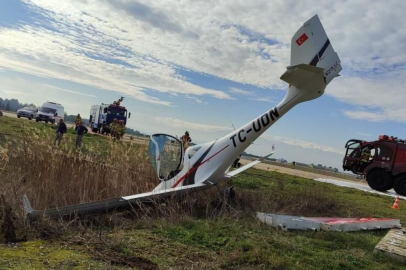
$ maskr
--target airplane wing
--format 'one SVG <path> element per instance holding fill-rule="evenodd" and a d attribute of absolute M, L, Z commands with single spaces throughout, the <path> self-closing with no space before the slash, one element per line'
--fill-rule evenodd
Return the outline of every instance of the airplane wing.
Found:
<path fill-rule="evenodd" d="M 105 213 L 112 210 L 117 210 L 135 207 L 143 204 L 154 203 L 169 197 L 180 195 L 185 193 L 203 189 L 211 187 L 207 185 L 200 183 L 192 185 L 143 193 L 98 201 L 91 202 L 80 204 L 70 205 L 52 209 L 38 210 L 33 209 L 27 196 L 25 194 L 23 197 L 24 210 L 30 219 L 36 219 L 42 216 L 55 217 L 66 217 L 77 215 L 81 215 L 101 213 Z"/>
<path fill-rule="evenodd" d="M 226 176 L 227 177 L 231 177 L 235 176 L 240 173 L 260 163 L 265 159 L 274 154 L 274 150 L 273 152 L 263 157 L 256 160 L 241 167 L 232 171 L 227 173 Z"/>

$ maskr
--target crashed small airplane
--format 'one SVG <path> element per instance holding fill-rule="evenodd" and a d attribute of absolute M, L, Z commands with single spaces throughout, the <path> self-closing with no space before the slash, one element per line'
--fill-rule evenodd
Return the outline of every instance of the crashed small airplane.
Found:
<path fill-rule="evenodd" d="M 264 159 L 272 154 L 252 162 L 235 170 L 230 171 L 230 167 L 234 160 L 263 133 L 292 108 L 299 103 L 318 98 L 323 94 L 326 87 L 338 74 L 341 70 L 340 60 L 333 48 L 317 15 L 316 15 L 302 25 L 302 27 L 293 35 L 291 42 L 291 62 L 281 79 L 289 84 L 287 93 L 283 100 L 276 106 L 240 128 L 223 137 L 208 143 L 193 146 L 188 148 L 184 151 L 181 141 L 175 137 L 165 134 L 155 134 L 150 137 L 149 149 L 150 159 L 160 181 L 159 185 L 150 192 L 86 203 L 61 207 L 54 209 L 36 210 L 32 208 L 27 196 L 23 197 L 24 207 L 26 212 L 31 219 L 44 215 L 61 217 L 67 215 L 103 212 L 149 202 L 170 196 L 184 194 L 195 190 L 206 189 L 215 185 L 225 178 L 232 177 L 245 170 L 259 163 Z"/>

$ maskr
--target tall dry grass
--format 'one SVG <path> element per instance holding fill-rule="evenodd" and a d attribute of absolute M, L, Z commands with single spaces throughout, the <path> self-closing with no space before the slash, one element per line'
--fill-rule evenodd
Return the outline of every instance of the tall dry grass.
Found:
<path fill-rule="evenodd" d="M 158 183 L 157 177 L 149 163 L 146 145 L 129 142 L 114 142 L 106 138 L 90 136 L 84 138 L 84 149 L 74 149 L 74 135 L 65 136 L 60 147 L 53 146 L 54 134 L 48 129 L 34 129 L 25 125 L 18 136 L 0 138 L 7 140 L 1 143 L 0 154 L 0 194 L 4 197 L 3 207 L 0 202 L 0 225 L 14 219 L 14 226 L 23 230 L 28 228 L 22 202 L 22 196 L 26 193 L 35 209 L 46 209 L 146 192 L 152 190 Z M 292 195 L 282 195 L 265 193 L 258 190 L 237 189 L 237 197 L 231 203 L 224 195 L 224 187 L 232 183 L 225 184 L 202 192 L 196 192 L 185 196 L 157 202 L 140 208 L 136 211 L 115 213 L 86 220 L 77 219 L 75 223 L 56 222 L 51 220 L 40 220 L 37 224 L 37 232 L 42 237 L 58 234 L 64 231 L 73 224 L 82 228 L 97 225 L 116 227 L 128 225 L 128 220 L 152 218 L 163 219 L 169 222 L 175 223 L 194 218 L 224 218 L 252 215 L 257 211 L 279 213 L 316 215 L 323 213 L 335 212 L 336 200 L 316 190 L 310 190 Z M 12 209 L 6 217 L 6 209 Z"/>
<path fill-rule="evenodd" d="M 33 207 L 37 209 L 48 209 L 68 205 L 100 200 L 149 191 L 157 185 L 156 177 L 149 163 L 147 156 L 147 146 L 130 143 L 119 143 L 108 140 L 94 140 L 93 136 L 85 137 L 84 142 L 85 146 L 81 149 L 74 149 L 74 136 L 65 136 L 61 146 L 57 147 L 53 144 L 54 134 L 48 130 L 33 130 L 25 126 L 20 137 L 8 137 L 0 151 L 0 194 L 4 194 L 5 200 L 9 202 L 18 217 L 24 218 L 22 203 L 22 195 L 27 194 Z"/>

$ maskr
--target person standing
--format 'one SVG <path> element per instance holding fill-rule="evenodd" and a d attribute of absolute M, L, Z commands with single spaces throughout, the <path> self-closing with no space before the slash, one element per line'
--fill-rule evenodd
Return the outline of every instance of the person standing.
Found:
<path fill-rule="evenodd" d="M 87 133 L 88 131 L 88 129 L 84 126 L 82 122 L 80 121 L 76 129 L 76 134 L 77 132 L 76 139 L 76 148 L 81 147 L 83 138 L 83 135 Z"/>
<path fill-rule="evenodd" d="M 0 108 L 0 121 L 3 115 L 2 111 L 1 110 Z"/>
<path fill-rule="evenodd" d="M 123 138 L 126 128 L 124 124 L 124 120 L 120 120 L 119 122 L 118 129 L 118 138 L 121 139 Z"/>
<path fill-rule="evenodd" d="M 116 138 L 117 129 L 118 123 L 116 118 L 114 118 L 112 123 L 110 125 L 110 133 L 112 138 Z"/>
<path fill-rule="evenodd" d="M 75 130 L 76 130 L 79 124 L 79 122 L 83 121 L 82 120 L 81 116 L 79 115 L 81 114 L 78 114 L 75 119 Z"/>
<path fill-rule="evenodd" d="M 63 135 L 67 132 L 67 128 L 65 123 L 64 122 L 61 118 L 57 126 L 56 130 L 56 134 L 54 142 L 54 146 L 57 142 L 58 143 L 58 147 L 59 146 L 63 138 Z"/>
<path fill-rule="evenodd" d="M 190 136 L 189 137 L 189 132 L 187 131 L 186 130 L 185 135 L 182 136 L 181 139 L 183 146 L 184 150 L 186 150 L 188 148 L 189 144 L 192 140 Z"/>

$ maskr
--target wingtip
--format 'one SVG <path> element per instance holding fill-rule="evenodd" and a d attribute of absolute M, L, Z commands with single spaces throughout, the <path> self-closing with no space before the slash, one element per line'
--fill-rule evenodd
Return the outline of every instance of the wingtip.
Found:
<path fill-rule="evenodd" d="M 259 159 L 258 160 L 262 161 L 273 155 L 275 152 L 276 151 L 272 151 L 271 153 Z"/>
<path fill-rule="evenodd" d="M 31 214 L 34 210 L 31 206 L 30 202 L 26 194 L 24 194 L 23 199 L 24 209 L 26 213 L 27 214 Z"/>

